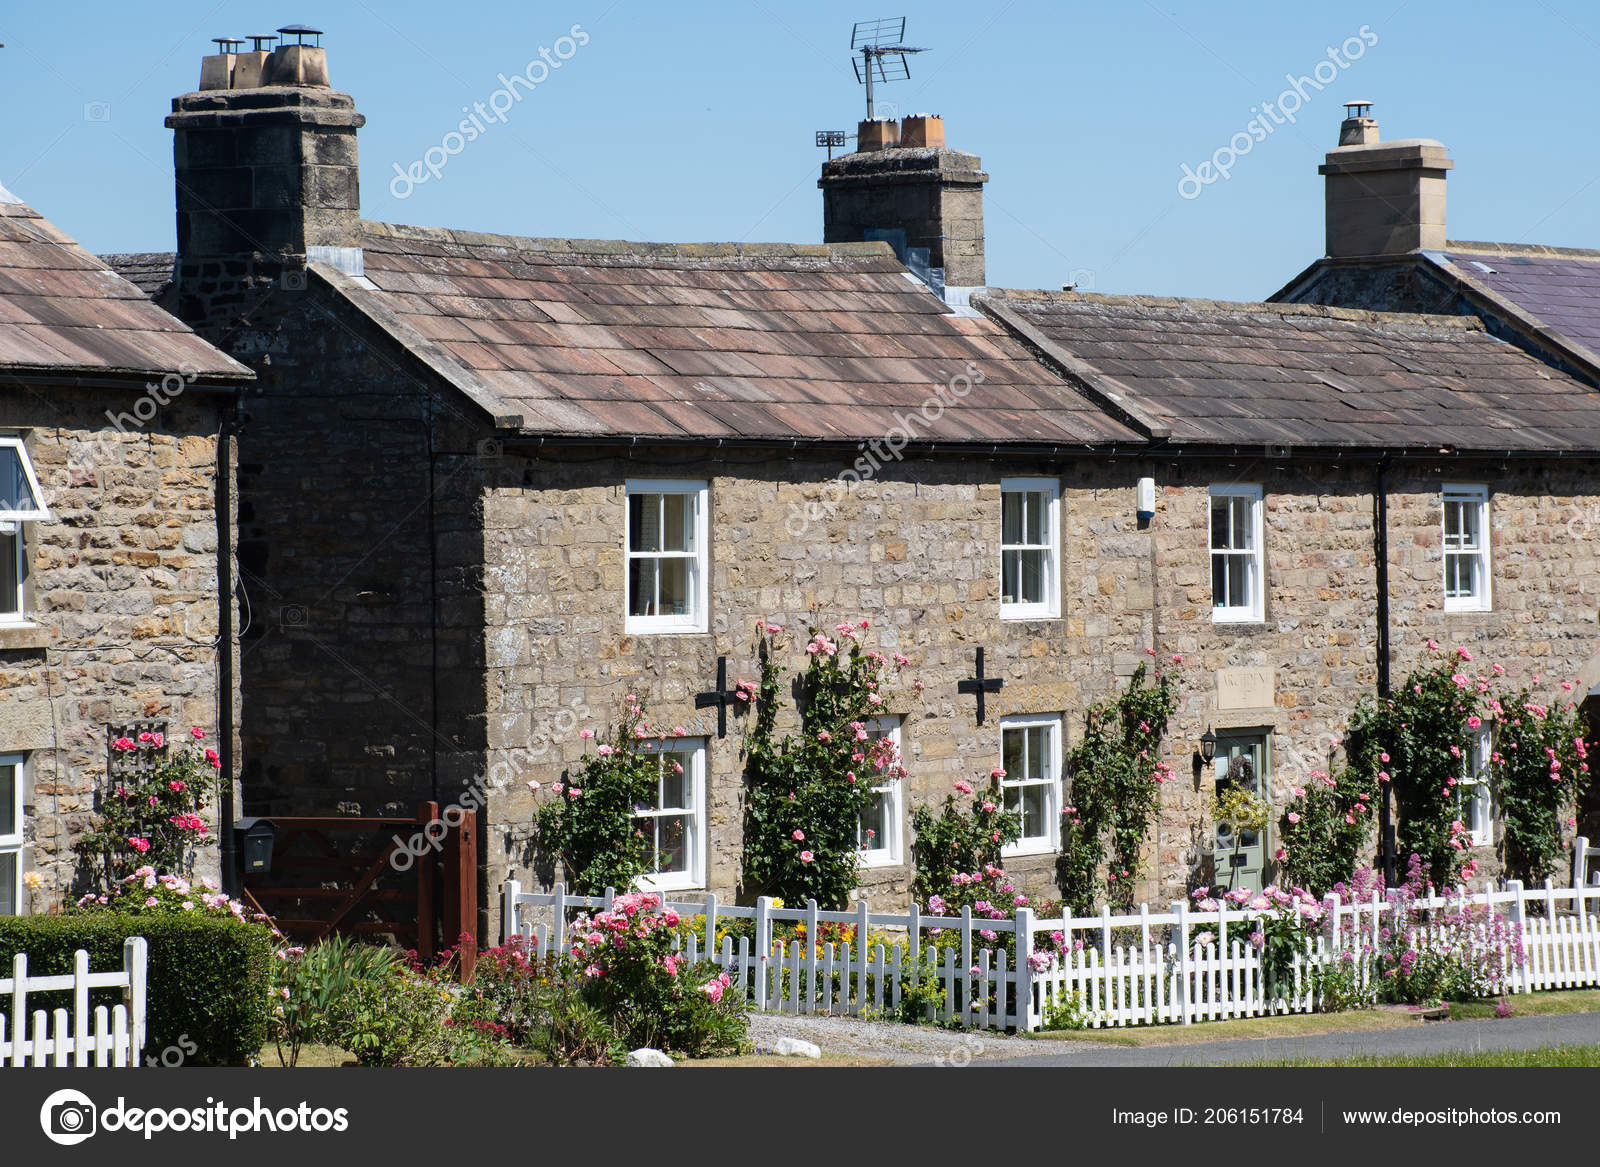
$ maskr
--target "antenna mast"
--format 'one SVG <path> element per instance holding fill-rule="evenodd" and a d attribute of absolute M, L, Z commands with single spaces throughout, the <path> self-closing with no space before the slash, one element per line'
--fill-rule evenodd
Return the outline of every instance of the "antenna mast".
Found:
<path fill-rule="evenodd" d="M 864 84 L 866 92 L 866 120 L 875 119 L 873 82 L 882 83 L 910 78 L 906 55 L 926 50 L 902 44 L 907 18 L 899 17 L 856 22 L 853 27 L 851 45 L 854 66 L 858 82 Z"/>

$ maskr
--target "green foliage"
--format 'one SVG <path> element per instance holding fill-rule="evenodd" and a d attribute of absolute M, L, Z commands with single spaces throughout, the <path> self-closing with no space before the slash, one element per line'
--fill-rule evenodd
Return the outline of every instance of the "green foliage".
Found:
<path fill-rule="evenodd" d="M 1471 748 L 1469 721 L 1481 713 L 1480 686 L 1460 670 L 1472 656 L 1460 648 L 1428 667 L 1416 669 L 1386 701 L 1364 695 L 1353 714 L 1345 743 L 1349 764 L 1362 783 L 1391 783 L 1398 812 L 1397 839 L 1401 852 L 1420 855 L 1428 877 L 1438 888 L 1456 885 L 1470 857 L 1460 842 L 1456 787 L 1463 773 L 1463 757 Z"/>
<path fill-rule="evenodd" d="M 198 848 L 216 845 L 202 816 L 221 761 L 215 751 L 200 744 L 205 734 L 197 728 L 190 731 L 190 739 L 162 764 L 111 785 L 87 832 L 80 839 L 76 848 L 87 866 L 98 872 L 100 888 L 109 889 L 139 866 L 147 865 L 164 872 L 191 877 Z M 143 733 L 139 742 L 125 737 L 117 739 L 112 748 L 124 754 L 159 751 L 168 745 L 161 734 Z"/>
<path fill-rule="evenodd" d="M 308 950 L 297 946 L 283 949 L 274 965 L 273 989 L 276 1000 L 273 1012 L 272 1032 L 281 1064 L 296 1066 L 302 1045 L 313 1042 L 340 1044 L 334 1033 L 334 1013 L 361 982 L 389 982 L 395 971 L 395 955 L 391 950 L 373 945 L 355 943 L 337 934 L 324 940 Z"/>
<path fill-rule="evenodd" d="M 1082 1030 L 1090 1027 L 1091 1018 L 1090 1013 L 1078 992 L 1062 990 L 1048 1001 L 1044 1012 L 1043 1025 L 1044 1030 Z"/>
<path fill-rule="evenodd" d="M 597 742 L 596 750 L 553 786 L 554 801 L 541 806 L 537 814 L 537 831 L 542 846 L 561 860 L 571 887 L 578 894 L 599 895 L 608 887 L 626 890 L 640 877 L 656 869 L 653 848 L 636 821 L 637 808 L 654 804 L 661 759 L 648 749 L 650 725 L 640 700 L 631 695 L 609 739 Z"/>
<path fill-rule="evenodd" d="M 999 865 L 1003 847 L 1017 840 L 1021 831 L 1021 812 L 1003 810 L 997 770 L 988 788 L 976 791 L 965 779 L 955 783 L 956 792 L 973 797 L 966 811 L 957 806 L 955 795 L 947 795 L 942 810 L 936 815 L 927 806 L 918 806 L 913 813 L 913 856 L 916 873 L 911 891 L 918 901 L 927 904 L 935 897 L 941 897 L 944 905 L 936 914 L 959 914 L 963 907 L 976 902 L 986 885 L 969 877 Z"/>
<path fill-rule="evenodd" d="M 1491 770 L 1504 810 L 1504 856 L 1507 875 L 1536 887 L 1560 868 L 1563 849 L 1563 825 L 1573 825 L 1574 810 L 1589 782 L 1585 743 L 1586 721 L 1570 701 L 1549 706 L 1537 703 L 1531 690 L 1525 688 L 1502 701 L 1491 701 L 1497 720 Z"/>
<path fill-rule="evenodd" d="M 777 659 L 789 642 L 782 627 L 762 624 L 758 633 L 759 685 L 744 683 L 739 688 L 754 701 L 754 720 L 744 745 L 748 786 L 743 874 L 745 894 L 775 896 L 799 905 L 814 899 L 823 910 L 844 909 L 859 882 L 859 820 L 873 802 L 873 787 L 906 776 L 900 756 L 891 738 L 872 739 L 869 723 L 892 712 L 882 691 L 894 679 L 890 659 L 860 644 L 868 621 L 836 625 L 834 638 L 812 626 L 805 648 L 809 660 L 796 685 L 800 731 L 778 737 L 776 726 L 787 675 Z M 903 666 L 907 659 L 895 653 L 892 666 Z"/>
<path fill-rule="evenodd" d="M 1355 953 L 1346 950 L 1332 960 L 1313 965 L 1310 971 L 1310 982 L 1319 1011 L 1328 1013 L 1370 1008 L 1378 1002 L 1378 987 L 1367 973 L 1368 963 L 1358 959 Z"/>
<path fill-rule="evenodd" d="M 267 1038 L 273 939 L 269 928 L 230 916 L 197 911 L 180 913 L 152 912 L 141 915 L 99 911 L 78 914 L 0 918 L 0 966 L 9 969 L 16 952 L 27 953 L 30 975 L 70 975 L 76 949 L 88 951 L 92 971 L 121 969 L 125 939 L 142 935 L 148 942 L 147 1054 L 173 1046 L 186 1050 L 193 1044 L 192 1065 L 243 1065 L 256 1056 Z M 69 994 L 38 994 L 30 998 L 30 1006 L 48 1009 L 70 1005 Z M 112 1004 L 121 997 L 115 990 L 94 990 L 91 1004 Z"/>
<path fill-rule="evenodd" d="M 449 1035 L 444 1033 L 454 1000 L 448 987 L 402 966 L 391 966 L 387 973 L 352 980 L 333 1002 L 327 1023 L 327 1036 L 332 1043 L 350 1052 L 362 1066 L 432 1066 L 448 1064 Z"/>
<path fill-rule="evenodd" d="M 1333 775 L 1315 769 L 1309 773 L 1307 787 L 1294 787 L 1279 824 L 1281 883 L 1307 890 L 1320 898 L 1339 883 L 1349 881 L 1368 846 L 1380 791 L 1374 778 L 1348 765 Z"/>
<path fill-rule="evenodd" d="M 1142 868 L 1142 851 L 1159 805 L 1160 787 L 1172 772 L 1159 758 L 1160 742 L 1177 701 L 1176 680 L 1157 671 L 1153 681 L 1147 682 L 1146 664 L 1141 663 L 1122 692 L 1095 705 L 1086 713 L 1082 738 L 1066 757 L 1071 799 L 1062 816 L 1062 853 L 1057 863 L 1057 884 L 1074 914 L 1090 914 L 1104 901 L 1118 911 L 1130 909 Z"/>

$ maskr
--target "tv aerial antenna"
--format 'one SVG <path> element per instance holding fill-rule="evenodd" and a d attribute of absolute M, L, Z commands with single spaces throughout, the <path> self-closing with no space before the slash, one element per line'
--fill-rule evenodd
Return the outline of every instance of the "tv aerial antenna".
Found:
<path fill-rule="evenodd" d="M 907 55 L 927 50 L 903 44 L 906 21 L 905 17 L 858 21 L 853 26 L 851 47 L 853 56 L 852 61 L 858 82 L 864 84 L 866 92 L 866 115 L 868 120 L 874 119 L 874 85 L 909 79 Z"/>

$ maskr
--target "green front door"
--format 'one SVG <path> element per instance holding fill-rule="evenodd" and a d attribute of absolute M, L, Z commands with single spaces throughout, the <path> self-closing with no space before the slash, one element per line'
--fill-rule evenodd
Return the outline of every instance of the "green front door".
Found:
<path fill-rule="evenodd" d="M 1216 825 L 1215 848 L 1215 882 L 1231 890 L 1243 887 L 1258 891 L 1263 887 L 1266 862 L 1266 831 L 1239 827 L 1234 823 L 1220 822 Z M 1264 799 L 1267 795 L 1267 746 L 1265 733 L 1219 734 L 1215 760 L 1216 785 L 1219 795 L 1230 786 L 1240 786 Z"/>

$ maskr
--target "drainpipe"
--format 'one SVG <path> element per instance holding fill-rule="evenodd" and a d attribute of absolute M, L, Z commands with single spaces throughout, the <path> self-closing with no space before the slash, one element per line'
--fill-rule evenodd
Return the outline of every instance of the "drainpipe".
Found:
<path fill-rule="evenodd" d="M 234 792 L 235 770 L 234 732 L 234 624 L 232 607 L 234 588 L 232 566 L 234 539 L 232 519 L 232 477 L 231 440 L 239 426 L 240 390 L 236 390 L 234 398 L 224 412 L 218 443 L 216 500 L 218 601 L 219 605 L 220 692 L 218 729 L 222 778 L 219 803 L 220 858 L 222 887 L 227 895 L 237 897 L 240 890 L 234 826 L 235 818 Z"/>
<path fill-rule="evenodd" d="M 1385 456 L 1377 463 L 1374 493 L 1374 546 L 1377 599 L 1376 615 L 1377 631 L 1377 694 L 1380 702 L 1386 702 L 1391 697 L 1390 642 L 1386 476 L 1390 460 Z M 1391 783 L 1382 783 L 1379 810 L 1379 850 L 1386 888 L 1396 884 L 1396 845 L 1391 798 Z"/>

